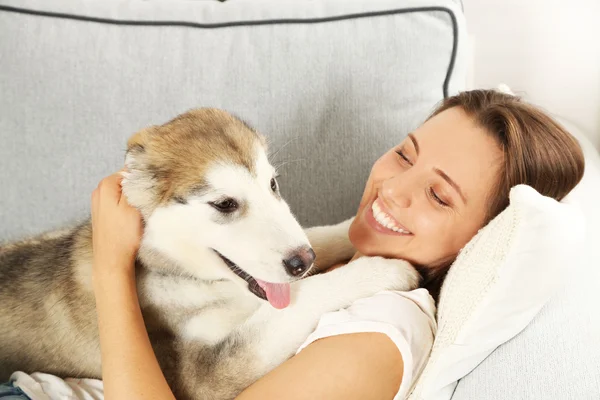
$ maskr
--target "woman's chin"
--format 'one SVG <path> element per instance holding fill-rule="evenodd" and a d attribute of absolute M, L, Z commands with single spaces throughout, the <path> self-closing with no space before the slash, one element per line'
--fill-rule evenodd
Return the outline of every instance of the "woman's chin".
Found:
<path fill-rule="evenodd" d="M 352 226 L 349 231 L 349 238 L 356 251 L 362 255 L 371 257 L 378 256 L 390 257 L 389 252 L 385 250 L 390 246 L 385 246 L 380 237 L 378 237 L 367 229 L 363 229 L 359 225 L 354 228 Z"/>

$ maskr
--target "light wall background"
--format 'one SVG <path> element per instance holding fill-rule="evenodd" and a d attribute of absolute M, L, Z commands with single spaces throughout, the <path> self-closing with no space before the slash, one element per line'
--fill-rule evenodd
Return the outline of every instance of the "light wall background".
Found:
<path fill-rule="evenodd" d="M 494 87 L 501 83 L 506 83 L 516 92 L 530 101 L 571 122 L 587 135 L 600 151 L 600 0 L 462 0 L 471 37 L 472 57 L 469 85 L 473 87 Z"/>

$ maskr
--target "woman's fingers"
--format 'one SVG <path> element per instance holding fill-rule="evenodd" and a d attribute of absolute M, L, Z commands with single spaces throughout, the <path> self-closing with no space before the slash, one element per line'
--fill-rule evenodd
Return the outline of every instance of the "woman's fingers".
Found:
<path fill-rule="evenodd" d="M 99 192 L 98 193 L 99 200 L 105 200 L 103 199 L 114 201 L 117 203 L 119 202 L 121 195 L 121 186 L 122 176 L 118 173 L 114 173 L 100 181 L 95 191 Z"/>

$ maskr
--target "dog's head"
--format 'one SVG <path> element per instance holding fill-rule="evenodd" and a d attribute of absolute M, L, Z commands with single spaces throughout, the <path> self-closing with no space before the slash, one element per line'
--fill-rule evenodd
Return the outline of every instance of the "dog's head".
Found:
<path fill-rule="evenodd" d="M 170 261 L 169 265 L 174 265 L 201 279 L 230 279 L 236 281 L 261 298 L 269 300 L 274 307 L 283 308 L 289 303 L 289 282 L 302 277 L 313 266 L 314 254 L 303 230 L 280 195 L 275 169 L 268 161 L 264 138 L 243 122 L 224 111 L 215 109 L 197 109 L 186 113 L 161 126 L 153 126 L 136 133 L 128 142 L 123 188 L 129 202 L 142 212 L 146 223 L 142 248 Z"/>

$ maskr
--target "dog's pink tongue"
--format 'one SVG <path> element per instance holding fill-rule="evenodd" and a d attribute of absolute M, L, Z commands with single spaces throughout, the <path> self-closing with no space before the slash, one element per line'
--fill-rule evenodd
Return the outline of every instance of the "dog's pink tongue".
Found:
<path fill-rule="evenodd" d="M 261 288 L 265 291 L 267 298 L 269 302 L 274 308 L 278 309 L 282 309 L 287 307 L 290 303 L 290 283 L 272 283 L 263 281 L 256 279 L 257 282 Z"/>

